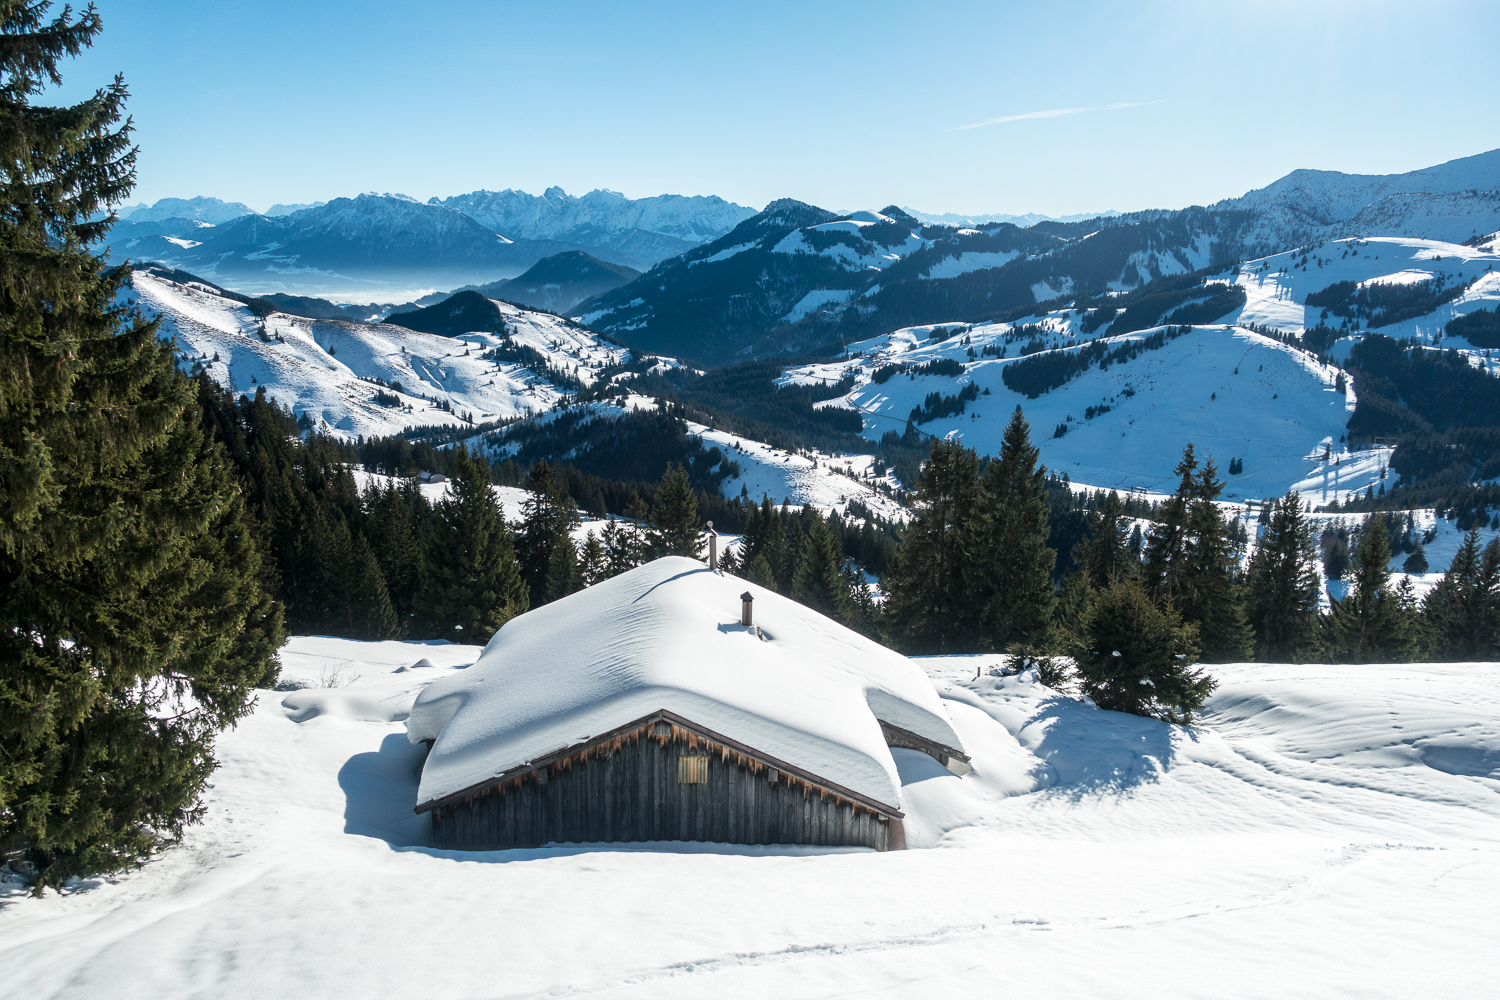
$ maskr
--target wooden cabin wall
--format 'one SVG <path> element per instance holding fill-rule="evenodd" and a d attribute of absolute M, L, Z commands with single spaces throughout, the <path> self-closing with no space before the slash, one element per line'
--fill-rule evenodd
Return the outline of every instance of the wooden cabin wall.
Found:
<path fill-rule="evenodd" d="M 701 784 L 679 784 L 678 758 L 694 751 L 685 741 L 647 737 L 624 741 L 607 754 L 573 761 L 571 766 L 551 768 L 544 783 L 534 774 L 475 795 L 472 799 L 433 809 L 433 846 L 466 850 L 504 849 L 573 842 L 685 841 L 775 845 L 859 846 L 882 850 L 903 846 L 899 829 L 893 841 L 886 820 L 864 807 L 789 782 L 783 773 L 773 784 L 762 767 L 759 774 L 730 756 L 709 752 L 707 781 Z"/>

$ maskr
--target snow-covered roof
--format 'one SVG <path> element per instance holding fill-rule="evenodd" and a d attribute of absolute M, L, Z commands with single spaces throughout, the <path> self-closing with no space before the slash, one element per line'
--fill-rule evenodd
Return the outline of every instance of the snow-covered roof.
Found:
<path fill-rule="evenodd" d="M 406 723 L 410 741 L 435 740 L 422 772 L 418 803 L 427 803 L 478 785 L 562 748 L 575 746 L 663 709 L 795 767 L 893 808 L 900 808 L 900 780 L 880 726 L 882 721 L 953 749 L 962 747 L 929 679 L 914 662 L 783 596 L 685 558 L 668 556 L 515 618 L 496 634 L 472 668 L 429 685 L 419 696 Z M 753 594 L 756 631 L 740 625 L 741 593 Z"/>

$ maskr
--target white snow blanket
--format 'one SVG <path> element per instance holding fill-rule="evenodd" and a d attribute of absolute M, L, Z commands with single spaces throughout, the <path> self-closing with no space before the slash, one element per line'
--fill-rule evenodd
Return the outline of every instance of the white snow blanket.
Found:
<path fill-rule="evenodd" d="M 914 662 L 785 597 L 735 577 L 717 574 L 696 560 L 669 556 L 532 611 L 497 632 L 473 668 L 432 684 L 418 698 L 406 723 L 410 741 L 436 740 L 423 770 L 418 800 L 422 804 L 461 791 L 555 751 L 574 746 L 663 709 L 880 803 L 900 808 L 900 777 L 879 725 L 880 719 L 954 749 L 962 747 L 929 680 Z M 753 593 L 755 627 L 740 625 L 741 593 Z"/>
<path fill-rule="evenodd" d="M 428 849 L 428 816 L 413 813 L 423 750 L 409 744 L 401 720 L 424 685 L 463 673 L 482 651 L 475 646 L 296 638 L 282 652 L 284 680 L 305 690 L 261 692 L 255 712 L 221 737 L 204 820 L 145 868 L 32 899 L 21 884 L 0 879 L 0 994 L 10 1000 L 302 997 L 601 998 L 616 1000 L 1023 997 L 1152 999 L 1162 997 L 1491 997 L 1500 974 L 1494 922 L 1500 888 L 1500 664 L 1212 666 L 1221 685 L 1194 729 L 1102 711 L 1064 697 L 1027 677 L 991 677 L 998 656 L 922 659 L 975 768 L 960 778 L 915 751 L 897 750 L 909 851 L 687 844 L 573 845 L 491 853 Z M 736 920 L 694 919 L 720 910 L 732 899 Z"/>

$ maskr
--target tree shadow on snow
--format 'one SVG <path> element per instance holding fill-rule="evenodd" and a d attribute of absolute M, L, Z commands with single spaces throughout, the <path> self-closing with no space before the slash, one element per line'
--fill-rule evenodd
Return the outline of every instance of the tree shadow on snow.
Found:
<path fill-rule="evenodd" d="M 1192 728 L 1102 709 L 1062 696 L 1044 699 L 1022 725 L 1017 735 L 1022 744 L 1052 768 L 1056 783 L 1039 794 L 1076 800 L 1099 794 L 1127 795 L 1139 785 L 1156 782 L 1172 765 L 1176 752 L 1174 740 L 1198 738 Z"/>

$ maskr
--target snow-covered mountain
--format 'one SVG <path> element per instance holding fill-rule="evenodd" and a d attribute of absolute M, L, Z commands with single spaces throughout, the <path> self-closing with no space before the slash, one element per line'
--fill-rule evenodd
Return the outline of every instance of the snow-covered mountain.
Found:
<path fill-rule="evenodd" d="M 859 411 L 869 440 L 913 426 L 924 436 L 961 439 L 984 455 L 997 453 L 1005 424 L 1017 406 L 1023 408 L 1048 468 L 1094 486 L 1168 493 L 1175 484 L 1173 469 L 1187 442 L 1217 460 L 1231 499 L 1275 496 L 1295 487 L 1319 505 L 1381 483 L 1393 456 L 1391 447 L 1350 449 L 1348 423 L 1358 401 L 1353 383 L 1323 357 L 1346 359 L 1356 342 L 1371 332 L 1459 351 L 1473 367 L 1500 375 L 1493 351 L 1444 332 L 1453 318 L 1500 307 L 1500 252 L 1492 245 L 1474 247 L 1408 238 L 1331 241 L 1298 253 L 1291 251 L 1228 268 L 1165 298 L 1150 286 L 1124 307 L 1056 308 L 1002 322 L 916 326 L 849 345 L 844 359 L 789 369 L 783 382 L 831 385 L 851 378 L 852 391 L 828 404 Z M 1358 287 L 1455 289 L 1418 315 L 1371 327 L 1342 321 L 1306 299 L 1345 283 Z M 1299 335 L 1317 327 L 1327 333 L 1315 346 L 1285 342 L 1278 334 Z M 1061 374 L 1025 379 L 1014 377 L 1019 364 L 1037 370 L 1051 363 Z M 1244 470 L 1228 476 L 1230 459 L 1242 461 Z"/>
<path fill-rule="evenodd" d="M 655 267 L 635 282 L 579 305 L 575 311 L 586 322 L 644 349 L 718 363 L 745 354 L 764 354 L 830 340 L 819 326 L 812 328 L 811 337 L 767 338 L 772 331 L 788 328 L 814 313 L 835 317 L 876 313 L 870 302 L 885 284 L 935 276 L 952 276 L 998 266 L 1064 245 L 1060 238 L 1006 224 L 988 224 L 982 228 L 926 227 L 894 206 L 842 216 L 792 199 L 781 199 L 720 238 Z M 1034 301 L 1027 287 L 1025 302 Z"/>
<path fill-rule="evenodd" d="M 1402 174 L 1361 175 L 1319 170 L 1297 170 L 1266 187 L 1213 205 L 1215 211 L 1251 213 L 1252 220 L 1241 237 L 1247 246 L 1270 252 L 1322 239 L 1361 236 L 1393 236 L 1459 242 L 1500 229 L 1500 153 L 1499 149 Z"/>
<path fill-rule="evenodd" d="M 924 223 L 958 226 L 972 226 L 995 222 L 1009 223 L 1025 228 L 1044 222 L 1079 222 L 1094 219 L 1117 217 L 1120 213 L 1112 210 L 1093 213 L 1078 213 L 1061 216 L 1049 216 L 1036 213 L 1013 214 L 999 213 L 975 214 L 953 213 L 930 213 L 902 205 L 902 211 Z"/>
<path fill-rule="evenodd" d="M 605 251 L 594 255 L 642 269 L 717 237 L 756 212 L 714 196 L 663 195 L 632 200 L 617 192 L 597 188 L 578 198 L 555 186 L 538 196 L 511 189 L 495 192 L 482 190 L 443 199 L 432 199 L 432 203 L 460 211 L 511 240 L 556 240 Z"/>
<path fill-rule="evenodd" d="M 164 198 L 150 205 L 144 203 L 117 209 L 119 220 L 137 223 L 158 222 L 175 219 L 195 220 L 215 225 L 246 215 L 254 214 L 253 210 L 240 202 L 226 202 L 214 197 L 199 196 L 190 199 Z"/>
<path fill-rule="evenodd" d="M 276 217 L 290 215 L 303 210 L 322 207 L 327 201 L 315 201 L 310 203 L 280 204 L 282 203 L 273 204 L 264 214 L 269 217 Z"/>
<path fill-rule="evenodd" d="M 136 270 L 128 296 L 149 315 L 160 316 L 164 335 L 175 337 L 183 369 L 201 368 L 235 394 L 263 391 L 323 433 L 347 439 L 398 434 L 413 428 L 454 427 L 531 414 L 544 423 L 568 411 L 555 408 L 569 393 L 553 379 L 561 370 L 590 387 L 610 368 L 629 360 L 630 353 L 556 316 L 492 301 L 505 330 L 498 334 L 487 319 L 483 329 L 447 335 L 419 332 L 393 324 L 323 320 L 275 312 L 260 320 L 246 304 L 188 275 Z M 886 518 L 901 520 L 905 512 L 870 471 L 874 455 L 833 456 L 795 453 L 689 421 L 687 432 L 736 460 L 742 472 L 725 483 L 725 493 L 772 497 L 844 513 L 855 500 Z M 588 409 L 591 419 L 614 421 L 633 409 L 655 409 L 654 398 L 629 395 L 570 407 Z M 542 365 L 485 360 L 482 354 L 506 340 L 541 356 Z M 508 453 L 487 436 L 471 441 L 499 458 Z"/>
<path fill-rule="evenodd" d="M 728 229 L 754 211 L 713 197 L 661 196 L 633 201 L 613 192 L 597 191 L 576 199 L 553 187 L 539 199 L 517 191 L 486 192 L 424 203 L 404 195 L 372 193 L 308 205 L 275 205 L 263 216 L 242 205 L 211 198 L 171 199 L 124 209 L 108 240 L 112 259 L 150 260 L 189 270 L 255 294 L 271 292 L 388 298 L 516 277 L 544 258 L 571 251 L 599 259 L 605 268 L 622 267 L 633 273 Z M 575 297 L 553 296 L 559 309 L 619 283 L 597 280 Z"/>
<path fill-rule="evenodd" d="M 475 332 L 453 337 L 419 332 L 399 326 L 312 319 L 276 312 L 259 320 L 246 305 L 201 282 L 173 280 L 147 271 L 134 272 L 129 296 L 149 314 L 161 316 L 164 335 L 175 336 L 183 368 L 202 367 L 219 383 L 237 394 L 264 391 L 325 433 L 346 437 L 397 434 L 410 427 L 462 425 L 545 411 L 566 394 L 541 372 L 518 363 L 488 361 L 480 355 L 509 338 L 541 354 L 551 367 L 568 369 L 586 386 L 601 368 L 628 359 L 629 353 L 555 316 L 496 302 L 506 333 Z"/>
<path fill-rule="evenodd" d="M 725 236 L 658 266 L 635 282 L 577 307 L 578 315 L 636 346 L 714 362 L 744 355 L 759 356 L 866 338 L 901 327 L 952 321 L 988 322 L 1019 314 L 1050 300 L 1124 292 L 1157 278 L 1218 267 L 1333 238 L 1391 236 L 1459 242 L 1500 229 L 1500 150 L 1406 174 L 1376 177 L 1299 170 L 1267 188 L 1206 208 L 1140 212 L 1072 222 L 1041 220 L 1024 229 L 1006 221 L 957 226 L 923 221 L 895 207 L 841 217 L 799 202 L 778 201 Z"/>
<path fill-rule="evenodd" d="M 544 240 L 510 241 L 459 212 L 399 196 L 366 194 L 279 217 L 248 215 L 185 235 L 142 234 L 134 224 L 111 234 L 113 256 L 158 261 L 252 293 L 278 291 L 384 297 L 399 291 L 440 288 L 482 283 L 520 272 L 545 257 L 576 246 Z"/>

